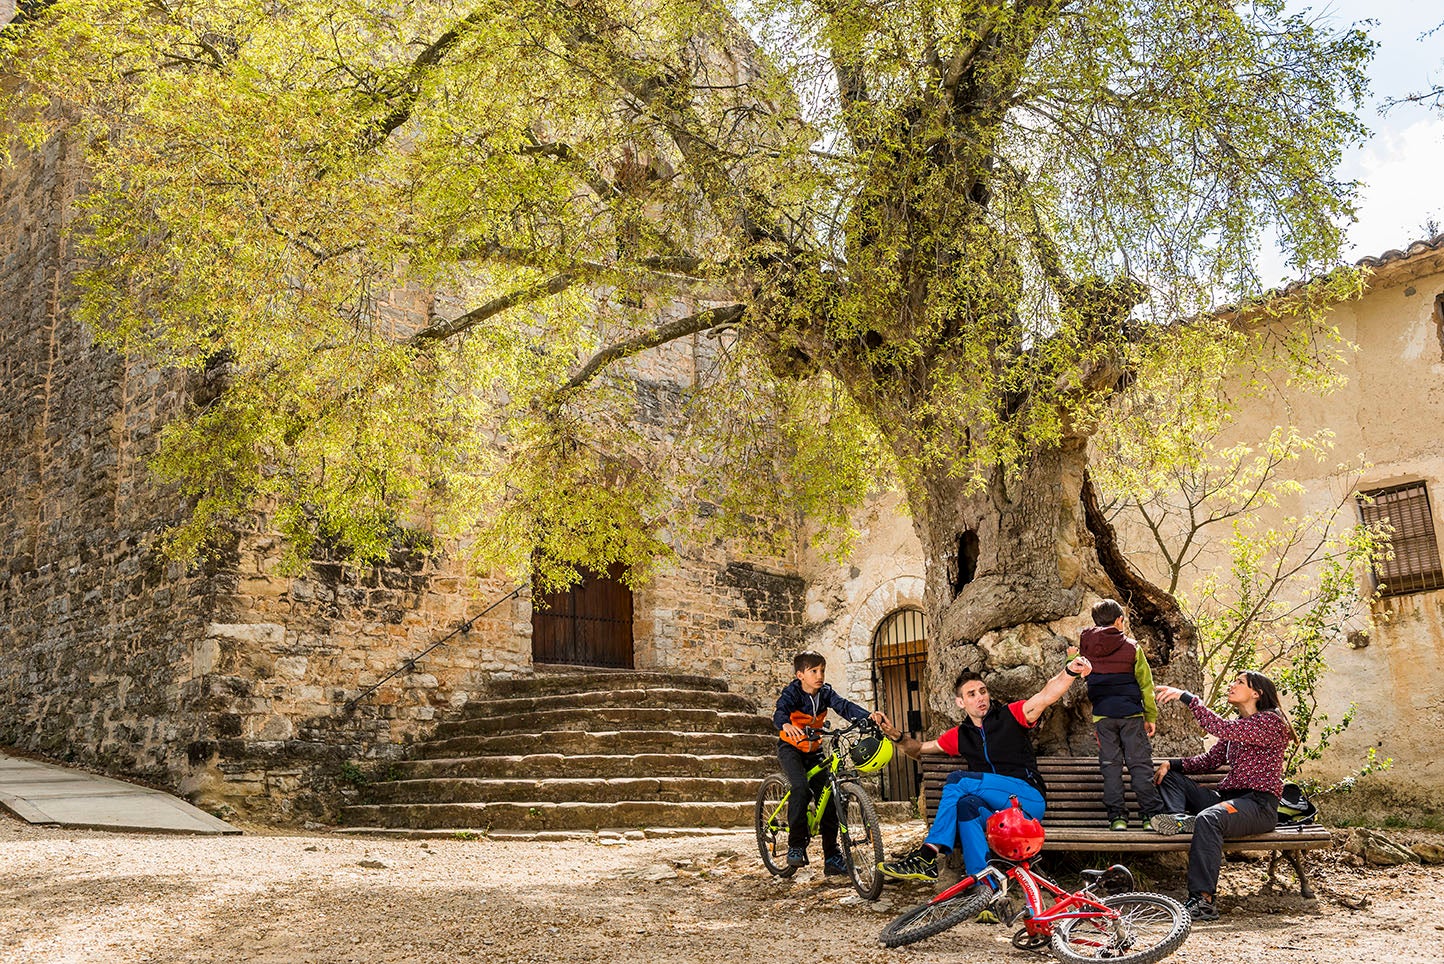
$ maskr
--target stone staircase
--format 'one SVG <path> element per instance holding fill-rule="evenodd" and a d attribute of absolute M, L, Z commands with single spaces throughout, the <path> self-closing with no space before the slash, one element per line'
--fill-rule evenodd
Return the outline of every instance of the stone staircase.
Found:
<path fill-rule="evenodd" d="M 747 826 L 753 822 L 753 802 L 760 777 L 776 769 L 775 738 L 770 722 L 749 700 L 728 692 L 725 681 L 703 677 L 641 672 L 578 672 L 495 682 L 487 699 L 470 702 L 456 719 L 439 724 L 431 740 L 414 747 L 408 760 L 395 764 L 394 779 L 367 786 L 365 803 L 344 808 L 343 819 L 349 826 L 388 830 L 492 832 Z"/>

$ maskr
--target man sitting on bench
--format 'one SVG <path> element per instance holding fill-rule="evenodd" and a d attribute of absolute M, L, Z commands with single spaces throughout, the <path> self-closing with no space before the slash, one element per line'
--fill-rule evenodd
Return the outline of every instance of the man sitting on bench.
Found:
<path fill-rule="evenodd" d="M 901 858 L 879 864 L 882 874 L 897 879 L 937 880 L 937 855 L 960 846 L 967 875 L 983 871 L 987 861 L 986 820 L 995 811 L 1006 808 L 1015 795 L 1023 811 L 1033 818 L 1041 818 L 1045 809 L 1045 785 L 1039 773 L 1029 730 L 1045 710 L 1063 696 L 1075 678 L 1085 677 L 1093 668 L 1086 658 L 1078 655 L 1029 700 L 994 704 L 980 675 L 970 669 L 961 672 L 954 683 L 955 703 L 965 715 L 963 722 L 926 744 L 902 734 L 898 727 L 881 727 L 904 753 L 917 759 L 924 753 L 944 753 L 965 758 L 970 769 L 953 772 L 941 793 L 935 818 L 923 846 Z"/>

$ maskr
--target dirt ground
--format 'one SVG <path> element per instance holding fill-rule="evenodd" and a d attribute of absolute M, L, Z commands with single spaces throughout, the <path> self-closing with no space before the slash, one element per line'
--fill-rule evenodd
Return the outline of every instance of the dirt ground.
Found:
<path fill-rule="evenodd" d="M 7 962 L 261 962 L 265 964 L 484 961 L 557 963 L 606 961 L 703 964 L 787 964 L 791 962 L 1000 962 L 1050 959 L 1047 955 L 1014 950 L 1006 927 L 968 924 L 906 949 L 887 950 L 876 941 L 881 927 L 903 909 L 928 897 L 923 885 L 890 886 L 878 904 L 860 904 L 849 889 L 825 883 L 816 864 L 783 882 L 763 870 L 750 833 L 601 844 L 595 840 L 553 843 L 486 840 L 400 840 L 350 837 L 327 833 L 281 834 L 260 829 L 231 838 L 170 837 L 37 828 L 0 816 L 0 960 Z M 1342 851 L 1323 851 L 1311 857 L 1319 900 L 1306 902 L 1292 890 L 1262 894 L 1264 863 L 1226 863 L 1219 923 L 1197 926 L 1171 962 L 1269 961 L 1284 964 L 1354 964 L 1444 961 L 1444 867 L 1364 868 Z M 1179 868 L 1139 864 L 1150 887 L 1178 896 Z M 890 853 L 921 836 L 921 823 L 888 830 Z M 1400 842 L 1444 841 L 1444 834 L 1391 833 Z"/>

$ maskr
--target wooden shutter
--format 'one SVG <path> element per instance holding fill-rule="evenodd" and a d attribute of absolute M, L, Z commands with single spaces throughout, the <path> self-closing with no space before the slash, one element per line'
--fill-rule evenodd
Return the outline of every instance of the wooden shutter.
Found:
<path fill-rule="evenodd" d="M 1393 529 L 1390 540 L 1394 558 L 1376 562 L 1375 575 L 1383 595 L 1395 595 L 1444 588 L 1444 569 L 1441 564 L 1430 504 L 1425 483 L 1416 483 L 1363 492 L 1359 503 L 1363 522 L 1372 523 L 1387 522 Z"/>

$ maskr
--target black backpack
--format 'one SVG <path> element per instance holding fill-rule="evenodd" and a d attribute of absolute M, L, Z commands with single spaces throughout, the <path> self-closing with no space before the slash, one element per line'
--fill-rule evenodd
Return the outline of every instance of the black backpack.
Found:
<path fill-rule="evenodd" d="M 1278 805 L 1278 824 L 1283 825 L 1305 824 L 1312 822 L 1318 811 L 1316 807 L 1295 783 L 1285 783 Z"/>

